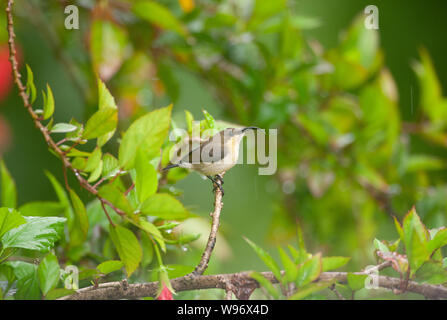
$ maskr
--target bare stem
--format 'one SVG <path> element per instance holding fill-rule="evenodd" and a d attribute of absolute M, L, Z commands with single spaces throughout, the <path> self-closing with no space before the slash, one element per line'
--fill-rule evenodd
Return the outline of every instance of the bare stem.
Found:
<path fill-rule="evenodd" d="M 221 189 L 215 186 L 215 192 L 214 211 L 210 214 L 212 217 L 212 222 L 211 229 L 207 243 L 206 247 L 202 255 L 201 259 L 199 263 L 191 275 L 193 276 L 202 275 L 208 266 L 209 261 L 216 242 L 217 235 L 220 222 L 220 214 L 222 210 L 223 206 L 222 198 L 223 196 Z M 223 178 L 224 173 L 219 175 Z"/>

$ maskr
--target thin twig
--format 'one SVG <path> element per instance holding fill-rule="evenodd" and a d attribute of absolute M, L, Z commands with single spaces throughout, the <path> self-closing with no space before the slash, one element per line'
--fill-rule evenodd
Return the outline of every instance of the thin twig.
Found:
<path fill-rule="evenodd" d="M 223 197 L 222 190 L 216 186 L 215 188 L 215 192 L 214 211 L 210 214 L 212 217 L 212 222 L 211 229 L 207 243 L 206 247 L 202 255 L 200 262 L 192 273 L 193 276 L 202 275 L 208 266 L 209 261 L 216 242 L 217 236 L 220 220 L 220 214 L 222 210 L 223 206 L 222 197 Z M 225 172 L 219 175 L 223 178 Z"/>
<path fill-rule="evenodd" d="M 62 151 L 50 135 L 48 128 L 43 125 L 38 116 L 34 111 L 26 93 L 26 89 L 21 80 L 21 75 L 18 69 L 17 53 L 14 39 L 15 39 L 13 16 L 12 9 L 15 0 L 8 0 L 6 9 L 8 38 L 9 54 L 9 59 L 11 63 L 14 81 L 19 91 L 19 94 L 26 109 L 32 118 L 35 125 L 42 134 L 49 147 L 58 155 L 62 162 L 65 170 L 68 169 L 74 173 L 81 186 L 92 194 L 99 198 L 103 202 L 108 205 L 120 215 L 125 217 L 126 213 L 117 208 L 109 201 L 99 196 L 97 190 L 85 179 L 78 172 L 72 165 L 66 156 L 64 151 Z"/>

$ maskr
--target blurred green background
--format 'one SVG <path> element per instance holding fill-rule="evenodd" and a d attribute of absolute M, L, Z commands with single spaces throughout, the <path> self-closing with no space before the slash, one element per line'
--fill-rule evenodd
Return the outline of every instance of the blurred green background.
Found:
<path fill-rule="evenodd" d="M 382 174 L 381 178 L 369 171 L 359 174 L 374 182 L 354 186 L 347 181 L 358 173 L 355 156 L 344 149 L 334 152 L 352 160 L 345 166 L 337 164 L 336 157 L 327 153 L 314 142 L 305 142 L 307 134 L 291 128 L 291 119 L 303 109 L 320 108 L 326 96 L 343 96 L 342 109 L 360 96 L 361 102 L 376 97 L 378 93 L 362 91 L 361 87 L 372 85 L 377 74 L 374 70 L 360 84 L 350 88 L 306 75 L 295 81 L 311 87 L 320 80 L 322 84 L 316 92 L 309 89 L 310 99 L 294 101 L 287 93 L 276 93 L 288 102 L 297 104 L 298 108 L 269 122 L 261 117 L 235 117 L 229 105 L 237 99 L 237 95 L 225 100 L 211 87 L 222 80 L 216 76 L 211 81 L 190 64 L 159 59 L 159 71 L 140 80 L 149 83 L 149 105 L 139 104 L 147 110 L 174 102 L 174 119 L 183 119 L 183 110 L 190 110 L 196 119 L 201 119 L 201 109 L 205 109 L 217 119 L 238 123 L 241 119 L 249 124 L 280 129 L 278 139 L 280 149 L 278 173 L 274 176 L 258 176 L 257 165 L 239 165 L 225 175 L 225 201 L 220 230 L 227 243 L 230 254 L 212 261 L 210 272 L 232 272 L 251 269 L 263 269 L 262 263 L 243 239 L 244 235 L 267 249 L 294 242 L 295 218 L 303 225 L 305 240 L 314 252 L 321 250 L 326 254 L 355 257 L 347 269 L 357 270 L 366 264 L 374 263 L 371 244 L 374 237 L 391 240 L 398 237 L 386 208 L 389 204 L 378 191 L 373 197 L 365 191 L 370 185 L 379 186 L 384 183 L 395 214 L 401 218 L 414 204 L 429 227 L 438 227 L 446 221 L 445 198 L 447 194 L 445 162 L 447 155 L 444 120 L 440 111 L 437 126 L 427 131 L 439 133 L 444 144 L 423 139 L 428 135 L 403 134 L 401 122 L 397 130 L 399 135 L 391 144 L 389 152 L 371 151 L 363 156 L 376 163 L 370 166 Z M 312 20 L 303 29 L 296 38 L 292 36 L 289 41 L 299 43 L 318 42 L 323 52 L 340 47 L 342 33 L 349 29 L 357 16 L 362 17 L 365 6 L 373 4 L 379 8 L 379 37 L 384 59 L 382 65 L 389 69 L 397 87 L 398 99 L 398 117 L 402 122 L 415 124 L 436 122 L 421 105 L 423 95 L 417 76 L 412 67 L 413 63 L 421 60 L 420 49 L 425 48 L 430 56 L 443 91 L 447 91 L 447 62 L 445 58 L 446 46 L 443 33 L 447 28 L 447 3 L 443 1 L 428 1 L 378 0 L 374 2 L 354 0 L 303 0 L 288 2 L 287 11 Z M 49 83 L 55 95 L 57 121 L 67 121 L 72 117 L 84 121 L 95 101 L 95 87 L 92 74 L 86 42 L 95 1 L 30 1 L 32 6 L 17 4 L 17 37 L 22 53 L 22 64 L 27 63 L 33 68 L 37 88 Z M 57 199 L 50 184 L 44 175 L 44 170 L 49 170 L 62 182 L 62 164 L 47 151 L 45 143 L 22 106 L 14 87 L 0 103 L 0 113 L 3 120 L 3 157 L 18 186 L 19 205 L 31 201 Z M 207 219 L 212 207 L 211 185 L 196 174 L 190 174 L 174 186 L 184 191 L 180 199 L 193 212 Z M 57 56 L 44 33 L 46 28 L 60 41 L 69 60 L 80 64 L 80 80 L 88 90 L 87 103 L 71 80 L 66 67 Z M 116 14 L 125 27 L 138 29 L 132 40 L 134 48 L 150 46 L 153 33 L 149 25 L 140 25 L 125 15 Z M 400 148 L 394 148 L 398 143 L 406 146 L 409 153 L 428 155 L 437 159 L 413 159 L 426 161 L 430 164 L 413 169 L 395 169 Z M 63 29 L 63 6 L 70 3 L 81 5 L 80 31 Z M 126 74 L 123 70 L 131 62 L 127 61 L 109 81 L 112 93 L 121 103 L 120 108 L 127 110 L 124 102 Z M 162 1 L 192 29 L 201 19 L 200 13 L 182 13 L 177 1 Z M 174 252 L 169 262 L 194 265 L 200 256 L 200 249 Z M 199 11 L 216 7 L 237 6 L 235 1 L 196 1 L 194 10 Z M 219 33 L 202 29 L 203 35 L 197 35 L 198 42 L 224 41 Z M 386 111 L 370 138 L 378 137 L 393 117 Z M 303 170 L 308 173 L 309 168 L 322 175 L 315 174 L 316 191 L 311 190 Z M 156 47 L 164 47 L 177 46 L 168 33 Z M 266 90 L 247 95 L 242 101 L 264 99 Z M 303 121 L 300 125 L 317 131 L 326 126 L 315 126 Z M 157 81 L 165 82 L 166 92 L 157 93 Z M 367 116 L 380 117 L 373 112 L 364 111 L 366 120 L 358 119 L 360 124 L 367 122 Z M 311 122 L 320 123 L 316 113 L 306 114 Z M 85 191 L 78 190 L 85 202 L 93 199 Z M 224 56 L 237 65 L 239 60 L 227 52 Z M 46 21 L 47 27 L 37 28 L 33 21 Z M 121 114 L 123 130 L 127 125 L 129 116 Z M 250 51 L 245 52 L 242 47 L 240 54 L 250 60 Z M 251 77 L 266 77 L 265 73 L 252 72 Z M 299 59 L 299 54 L 294 57 L 271 57 L 275 59 Z M 238 66 L 244 70 L 249 68 L 246 60 Z M 261 32 L 253 32 L 252 37 L 263 39 Z M 239 31 L 225 25 L 230 35 Z M 325 177 L 331 181 L 327 187 L 322 187 Z M 71 185 L 77 187 L 75 180 L 70 176 Z M 323 176 L 332 171 L 336 177 Z M 107 146 L 113 153 L 117 146 Z M 299 169 L 304 162 L 308 167 Z M 5 34 L 1 39 L 5 44 Z"/>

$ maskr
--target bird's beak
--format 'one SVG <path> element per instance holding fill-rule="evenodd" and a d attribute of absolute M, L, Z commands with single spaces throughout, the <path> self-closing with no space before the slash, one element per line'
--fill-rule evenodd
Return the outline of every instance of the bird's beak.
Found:
<path fill-rule="evenodd" d="M 247 130 L 251 129 L 256 130 L 260 130 L 260 128 L 253 126 L 249 126 L 251 127 L 246 127 L 242 129 L 242 133 L 243 133 Z"/>

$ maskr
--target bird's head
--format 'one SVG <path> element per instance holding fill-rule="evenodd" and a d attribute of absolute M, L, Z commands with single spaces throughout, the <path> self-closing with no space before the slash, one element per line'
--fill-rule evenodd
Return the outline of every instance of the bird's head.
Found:
<path fill-rule="evenodd" d="M 237 128 L 229 128 L 225 129 L 226 133 L 231 137 L 236 136 L 241 136 L 246 133 L 247 130 L 259 130 L 260 128 L 253 126 L 249 126 L 251 127 Z"/>

